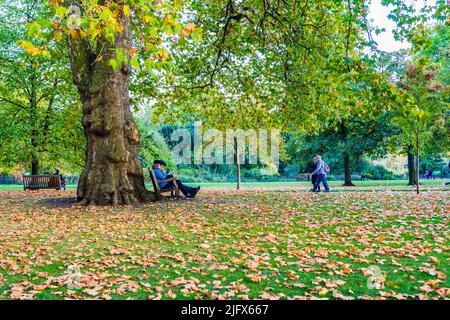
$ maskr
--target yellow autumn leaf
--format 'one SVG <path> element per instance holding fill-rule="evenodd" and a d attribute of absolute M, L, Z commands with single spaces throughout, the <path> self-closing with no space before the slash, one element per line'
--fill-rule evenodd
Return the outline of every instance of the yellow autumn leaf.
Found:
<path fill-rule="evenodd" d="M 156 54 L 155 57 L 158 59 L 165 60 L 169 57 L 169 53 L 164 49 L 160 49 Z"/>
<path fill-rule="evenodd" d="M 147 24 L 153 21 L 155 19 L 151 16 L 144 16 L 142 19 L 145 24 Z"/>
<path fill-rule="evenodd" d="M 194 32 L 196 27 L 198 26 L 194 23 L 188 23 L 187 30 L 191 32 Z"/>
<path fill-rule="evenodd" d="M 62 34 L 59 32 L 55 32 L 53 36 L 56 42 L 60 42 L 62 39 Z"/>
<path fill-rule="evenodd" d="M 320 295 L 324 295 L 328 293 L 328 289 L 324 288 L 323 288 L 317 293 Z"/>
<path fill-rule="evenodd" d="M 90 39 L 93 40 L 100 34 L 101 30 L 97 29 L 94 29 L 90 34 Z"/>
<path fill-rule="evenodd" d="M 78 30 L 74 29 L 69 29 L 68 32 L 73 39 L 77 39 L 79 37 L 79 33 Z"/>
<path fill-rule="evenodd" d="M 136 52 L 136 48 L 134 47 L 132 47 L 129 52 L 129 56 L 133 56 Z"/>
<path fill-rule="evenodd" d="M 32 54 L 30 55 L 34 56 L 40 53 L 41 51 L 39 48 L 34 46 L 31 42 L 25 41 L 19 41 L 18 43 L 26 52 Z"/>
<path fill-rule="evenodd" d="M 164 24 L 168 27 L 170 27 L 174 25 L 175 23 L 174 19 L 169 15 L 170 16 L 165 16 L 164 19 Z"/>
<path fill-rule="evenodd" d="M 123 4 L 123 12 L 126 17 L 129 17 L 130 15 L 130 10 L 129 6 L 125 4 L 124 6 Z"/>

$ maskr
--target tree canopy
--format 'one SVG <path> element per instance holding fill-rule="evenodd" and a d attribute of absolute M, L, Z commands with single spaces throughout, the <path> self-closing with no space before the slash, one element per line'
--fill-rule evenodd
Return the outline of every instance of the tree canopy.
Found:
<path fill-rule="evenodd" d="M 389 54 L 378 50 L 371 34 L 383 31 L 373 28 L 368 16 L 370 1 L 354 0 L 324 0 L 310 1 L 288 0 L 183 0 L 33 0 L 13 1 L 6 0 L 1 2 L 0 21 L 0 65 L 0 118 L 11 125 L 0 127 L 0 136 L 13 139 L 2 139 L 0 157 L 4 161 L 29 163 L 33 173 L 39 172 L 39 160 L 47 164 L 69 163 L 75 167 L 84 162 L 78 190 L 79 202 L 100 204 L 126 204 L 154 199 L 145 188 L 141 164 L 156 156 L 156 145 L 165 156 L 169 152 L 158 140 L 155 128 L 158 124 L 186 124 L 200 119 L 205 127 L 221 129 L 233 128 L 248 129 L 273 128 L 330 144 L 343 156 L 347 178 L 350 158 L 355 161 L 364 154 L 373 154 L 386 149 L 388 137 L 396 134 L 407 148 L 415 145 L 417 156 L 423 143 L 437 144 L 441 150 L 449 146 L 445 136 L 448 131 L 448 6 L 441 0 L 422 6 L 420 10 L 402 0 L 382 0 L 393 8 L 389 17 L 397 23 L 395 37 L 410 42 L 411 49 Z M 134 121 L 133 111 L 151 108 L 153 120 Z"/>

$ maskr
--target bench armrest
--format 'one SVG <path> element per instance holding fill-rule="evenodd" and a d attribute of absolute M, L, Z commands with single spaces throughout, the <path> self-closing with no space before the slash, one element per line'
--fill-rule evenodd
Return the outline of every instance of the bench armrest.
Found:
<path fill-rule="evenodd" d="M 157 180 L 157 182 L 158 184 L 164 182 L 168 182 L 177 180 L 177 179 L 176 177 L 172 177 L 167 179 L 161 180 Z"/>

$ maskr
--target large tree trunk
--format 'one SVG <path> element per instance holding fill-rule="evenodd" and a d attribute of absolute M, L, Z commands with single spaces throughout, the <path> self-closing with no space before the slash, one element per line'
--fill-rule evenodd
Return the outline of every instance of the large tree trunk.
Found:
<path fill-rule="evenodd" d="M 420 173 L 419 160 L 419 135 L 420 134 L 416 133 L 416 169 L 415 167 L 416 173 L 416 193 L 419 194 L 420 194 L 420 184 L 419 177 Z"/>
<path fill-rule="evenodd" d="M 154 194 L 146 189 L 142 170 L 138 157 L 139 135 L 131 113 L 128 88 L 131 68 L 129 64 L 123 64 L 119 70 L 114 71 L 108 62 L 114 55 L 114 47 L 123 48 L 126 53 L 131 47 L 131 37 L 128 19 L 121 15 L 120 22 L 126 29 L 121 33 L 117 35 L 113 46 L 105 39 L 101 40 L 105 46 L 102 51 L 103 59 L 96 59 L 97 56 L 86 39 L 70 37 L 69 42 L 70 56 L 74 82 L 77 86 L 81 98 L 83 111 L 82 122 L 87 141 L 85 169 L 80 176 L 77 193 L 78 202 L 82 204 L 112 205 L 125 204 L 155 200 Z"/>
<path fill-rule="evenodd" d="M 35 136 L 36 134 L 34 130 L 32 131 L 31 144 L 32 149 L 31 154 L 31 174 L 33 175 L 37 175 L 39 174 L 40 164 L 37 150 L 38 146 Z"/>
<path fill-rule="evenodd" d="M 343 155 L 344 165 L 344 186 L 354 186 L 354 185 L 351 180 L 350 160 L 349 154 L 345 152 Z"/>
<path fill-rule="evenodd" d="M 236 189 L 239 190 L 241 189 L 241 181 L 240 164 L 238 163 L 236 163 L 236 176 L 237 182 Z"/>
<path fill-rule="evenodd" d="M 354 185 L 351 180 L 350 161 L 350 157 L 348 153 L 344 151 L 343 155 L 344 167 L 344 185 L 342 186 L 354 186 Z M 347 139 L 348 130 L 344 122 L 340 122 L 340 135 L 341 141 L 345 143 Z"/>
<path fill-rule="evenodd" d="M 407 157 L 408 169 L 408 185 L 414 186 L 415 185 L 416 185 L 415 163 L 415 159 L 413 149 L 411 145 L 408 149 Z"/>
<path fill-rule="evenodd" d="M 34 175 L 38 175 L 39 173 L 40 166 L 39 159 L 33 156 L 32 158 L 31 165 L 31 174 Z"/>
<path fill-rule="evenodd" d="M 37 117 L 38 119 L 37 108 L 38 104 L 37 99 L 37 94 L 36 75 L 33 66 L 31 69 L 32 71 L 30 79 L 31 85 L 30 110 L 31 126 L 32 126 L 31 133 L 31 145 L 32 149 L 31 160 L 31 175 L 39 175 L 40 164 L 38 156 L 38 149 L 39 145 L 38 142 L 39 136 L 37 128 Z M 33 63 L 33 59 L 30 62 L 31 66 Z"/>
<path fill-rule="evenodd" d="M 237 182 L 236 189 L 239 190 L 241 189 L 241 177 L 240 158 L 239 151 L 238 140 L 239 139 L 235 138 L 235 147 L 236 165 L 236 180 Z"/>

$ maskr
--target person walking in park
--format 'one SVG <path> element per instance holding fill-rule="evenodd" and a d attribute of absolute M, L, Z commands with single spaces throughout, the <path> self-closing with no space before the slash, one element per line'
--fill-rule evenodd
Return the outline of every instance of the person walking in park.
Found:
<path fill-rule="evenodd" d="M 166 163 L 162 160 L 154 160 L 153 167 L 153 171 L 155 175 L 158 180 L 164 180 L 174 178 L 174 176 L 165 172 L 166 168 Z M 174 179 L 179 189 L 186 197 L 191 199 L 195 198 L 200 188 L 199 186 L 195 188 L 188 186 L 184 184 L 178 179 Z M 168 187 L 174 187 L 174 181 L 169 181 L 167 182 L 162 182 L 158 184 L 161 189 Z"/>
<path fill-rule="evenodd" d="M 319 187 L 322 182 L 323 184 L 325 189 L 325 193 L 330 191 L 328 183 L 326 177 L 326 172 L 329 172 L 329 168 L 327 164 L 323 161 L 320 155 L 318 155 L 313 158 L 313 160 L 316 165 L 316 169 L 311 173 L 311 177 L 312 176 L 316 174 L 317 175 L 317 179 L 314 185 L 312 192 L 320 192 L 320 191 Z"/>

